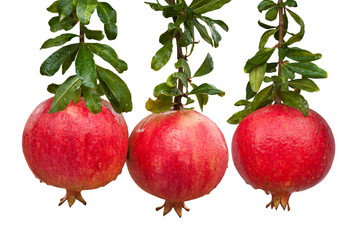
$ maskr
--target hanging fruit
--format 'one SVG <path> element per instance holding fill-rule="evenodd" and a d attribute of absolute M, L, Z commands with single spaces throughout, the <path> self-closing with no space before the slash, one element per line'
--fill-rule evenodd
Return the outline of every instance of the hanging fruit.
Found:
<path fill-rule="evenodd" d="M 198 84 L 198 78 L 210 73 L 214 69 L 212 57 L 209 53 L 199 69 L 193 75 L 188 62 L 196 44 L 197 31 L 201 38 L 214 47 L 218 47 L 222 37 L 217 30 L 216 25 L 228 32 L 228 27 L 222 20 L 215 20 L 205 16 L 205 13 L 219 9 L 231 0 L 215 1 L 193 0 L 189 6 L 184 0 L 167 0 L 168 5 L 162 5 L 158 3 L 147 3 L 153 10 L 162 12 L 165 18 L 172 18 L 167 30 L 160 37 L 159 41 L 163 45 L 152 59 L 151 68 L 157 71 L 166 65 L 169 61 L 173 52 L 173 45 L 176 44 L 177 54 L 176 71 L 169 76 L 165 82 L 156 86 L 154 90 L 155 101 L 150 98 L 146 103 L 146 109 L 153 112 L 135 127 L 129 139 L 129 155 L 127 163 L 130 174 L 139 187 L 151 194 L 165 200 L 165 204 L 156 210 L 164 209 L 164 216 L 174 208 L 180 218 L 182 214 L 182 209 L 189 210 L 183 202 L 200 197 L 211 192 L 221 180 L 226 170 L 228 162 L 228 151 L 224 137 L 219 128 L 208 118 L 190 108 L 185 108 L 196 101 L 192 98 L 197 98 L 201 111 L 206 104 L 210 95 L 224 96 L 225 92 L 208 83 Z M 209 26 L 209 33 L 205 25 Z"/>
<path fill-rule="evenodd" d="M 107 45 L 95 42 L 86 42 L 87 39 L 99 41 L 104 38 L 104 33 L 109 40 L 113 40 L 117 37 L 116 12 L 108 3 L 95 0 L 60 0 L 54 2 L 47 10 L 58 15 L 50 19 L 49 24 L 51 32 L 57 32 L 62 30 L 69 31 L 78 25 L 79 29 L 79 34 L 65 33 L 44 42 L 41 48 L 61 47 L 44 61 L 40 69 L 41 75 L 52 76 L 62 68 L 62 74 L 66 73 L 75 61 L 75 74 L 70 76 L 60 85 L 52 83 L 48 87 L 48 91 L 56 95 L 42 103 L 33 111 L 26 124 L 23 134 L 23 152 L 29 166 L 36 177 L 47 184 L 66 189 L 67 193 L 65 197 L 61 199 L 60 205 L 66 201 L 71 207 L 76 199 L 86 204 L 81 195 L 82 190 L 94 189 L 105 185 L 116 178 L 120 174 L 126 159 L 128 144 L 128 129 L 121 112 L 127 112 L 132 110 L 131 94 L 125 82 L 114 72 L 95 64 L 94 53 L 107 62 L 120 74 L 127 69 L 127 64 L 119 58 L 114 49 Z M 100 30 L 91 30 L 89 26 L 91 17 L 95 11 L 104 26 L 104 32 Z M 110 102 L 101 99 L 101 95 L 106 95 Z M 78 42 L 65 45 L 76 38 Z"/>
<path fill-rule="evenodd" d="M 297 7 L 297 2 L 293 0 L 279 1 L 264 0 L 257 6 L 260 12 L 266 11 L 265 19 L 272 22 L 278 19 L 278 25 L 268 24 L 259 21 L 258 23 L 262 28 L 267 29 L 262 36 L 259 45 L 259 51 L 252 58 L 248 60 L 244 68 L 245 72 L 249 74 L 249 81 L 246 88 L 246 99 L 236 102 L 235 106 L 244 106 L 243 110 L 236 113 L 227 121 L 232 124 L 239 124 L 232 141 L 232 154 L 235 166 L 242 177 L 247 183 L 272 195 L 272 201 L 266 206 L 277 209 L 279 205 L 290 210 L 288 201 L 291 193 L 307 189 L 319 183 L 327 174 L 332 166 L 335 150 L 335 144 L 332 132 L 325 120 L 318 114 L 310 109 L 307 100 L 301 95 L 301 91 L 315 92 L 320 90 L 312 79 L 327 78 L 327 73 L 312 62 L 321 58 L 322 54 L 314 54 L 309 51 L 291 45 L 302 40 L 305 33 L 305 26 L 303 20 L 290 8 Z M 289 32 L 288 27 L 292 20 L 300 26 L 300 31 L 296 33 Z M 265 46 L 273 36 L 278 42 L 272 47 Z M 276 51 L 279 59 L 270 62 Z M 260 90 L 264 83 L 270 84 Z"/>

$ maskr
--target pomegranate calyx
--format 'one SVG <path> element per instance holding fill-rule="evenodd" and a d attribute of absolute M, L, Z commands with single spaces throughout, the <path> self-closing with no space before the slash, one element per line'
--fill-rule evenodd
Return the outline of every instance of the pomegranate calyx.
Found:
<path fill-rule="evenodd" d="M 266 208 L 271 207 L 271 209 L 275 208 L 277 210 L 280 204 L 282 206 L 283 210 L 286 210 L 286 207 L 289 212 L 290 210 L 289 202 L 289 198 L 291 194 L 292 193 L 286 192 L 279 192 L 277 193 L 271 193 L 272 197 L 272 198 L 271 202 L 266 205 Z"/>
<path fill-rule="evenodd" d="M 66 197 L 61 198 L 59 203 L 58 206 L 61 206 L 65 201 L 69 201 L 68 202 L 69 207 L 73 207 L 72 206 L 75 202 L 76 199 L 85 205 L 87 204 L 85 200 L 83 198 L 80 191 L 68 190 L 67 188 L 67 192 L 65 196 Z"/>
<path fill-rule="evenodd" d="M 187 207 L 186 206 L 184 202 L 173 202 L 166 200 L 164 204 L 161 206 L 156 208 L 156 211 L 158 211 L 164 208 L 163 214 L 164 216 L 168 214 L 173 208 L 180 218 L 182 217 L 182 210 L 185 209 L 187 211 L 191 210 Z"/>

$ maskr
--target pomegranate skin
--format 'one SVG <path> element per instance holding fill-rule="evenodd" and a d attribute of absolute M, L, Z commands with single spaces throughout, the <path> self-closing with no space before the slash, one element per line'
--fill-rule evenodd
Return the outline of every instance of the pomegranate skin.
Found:
<path fill-rule="evenodd" d="M 165 204 L 156 210 L 158 210 L 165 206 L 164 215 L 168 213 L 173 207 L 181 218 L 181 208 L 188 210 L 184 205 L 184 201 L 195 199 L 210 193 L 219 183 L 223 177 L 228 165 L 228 151 L 224 137 L 222 133 L 215 123 L 203 115 L 193 110 L 186 110 L 172 111 L 172 110 L 165 113 L 157 114 L 151 114 L 140 122 L 135 128 L 131 134 L 129 140 L 129 156 L 127 162 L 128 169 L 132 178 L 140 188 L 153 195 L 166 200 Z"/>
<path fill-rule="evenodd" d="M 281 204 L 283 208 L 289 207 L 288 200 L 291 193 L 304 190 L 312 187 L 322 181 L 329 171 L 333 162 L 335 151 L 335 144 L 332 132 L 326 121 L 320 115 L 311 109 L 307 118 L 299 110 L 280 104 L 265 107 L 254 112 L 246 117 L 239 125 L 234 135 L 232 142 L 232 154 L 234 163 L 239 173 L 246 182 L 248 184 L 257 189 L 261 189 L 268 193 L 272 193 L 272 201 L 267 205 L 276 208 Z"/>
<path fill-rule="evenodd" d="M 41 181 L 53 186 L 67 189 L 67 195 L 61 201 L 60 205 L 67 200 L 70 206 L 74 203 L 75 198 L 86 204 L 80 193 L 83 190 L 96 189 L 116 179 L 121 172 L 127 156 L 128 140 L 128 133 L 127 126 L 121 114 L 116 113 L 108 102 L 102 100 L 102 111 L 97 114 L 93 114 L 87 109 L 83 98 L 76 104 L 72 101 L 65 110 L 55 113 L 47 113 L 52 103 L 53 98 L 50 98 L 39 105 L 33 112 L 29 118 L 25 126 L 22 143 L 24 155 L 29 166 L 34 175 Z"/>

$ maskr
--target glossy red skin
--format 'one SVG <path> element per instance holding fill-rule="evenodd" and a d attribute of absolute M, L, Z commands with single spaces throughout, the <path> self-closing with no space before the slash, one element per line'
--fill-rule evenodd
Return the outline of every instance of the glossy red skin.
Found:
<path fill-rule="evenodd" d="M 102 112 L 97 114 L 92 113 L 87 109 L 82 97 L 77 104 L 70 103 L 66 109 L 57 113 L 47 113 L 50 107 L 53 99 L 51 98 L 43 102 L 33 111 L 26 124 L 23 134 L 23 149 L 24 155 L 30 168 L 36 177 L 47 184 L 66 189 L 78 191 L 89 189 L 94 189 L 105 185 L 116 178 L 121 172 L 127 156 L 128 140 L 128 133 L 127 126 L 121 114 L 114 112 L 110 104 L 102 99 Z"/>
<path fill-rule="evenodd" d="M 232 154 L 235 166 L 244 180 L 255 188 L 259 188 L 271 193 L 290 193 L 307 189 L 319 183 L 327 174 L 332 166 L 335 150 L 335 144 L 332 132 L 326 121 L 318 114 L 311 109 L 307 118 L 300 111 L 294 108 L 279 104 L 265 107 L 254 112 L 246 117 L 239 125 L 234 135 L 232 143 Z"/>
<path fill-rule="evenodd" d="M 222 133 L 215 123 L 203 115 L 193 110 L 182 110 L 178 111 L 169 111 L 165 113 L 157 114 L 151 114 L 140 122 L 135 128 L 131 134 L 129 141 L 129 157 L 127 161 L 128 170 L 133 179 L 140 188 L 153 195 L 162 198 L 171 202 L 181 202 L 197 198 L 209 193 L 216 187 L 221 180 L 226 170 L 228 163 L 228 151 L 224 137 Z"/>

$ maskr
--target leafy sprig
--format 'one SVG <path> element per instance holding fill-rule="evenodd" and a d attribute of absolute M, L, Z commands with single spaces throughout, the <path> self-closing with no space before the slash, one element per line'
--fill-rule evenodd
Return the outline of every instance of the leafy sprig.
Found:
<path fill-rule="evenodd" d="M 93 0 L 60 0 L 54 2 L 47 10 L 58 15 L 53 17 L 48 22 L 51 32 L 66 31 L 72 30 L 75 26 L 79 25 L 79 34 L 65 33 L 44 42 L 41 49 L 45 49 L 53 47 L 61 47 L 44 61 L 40 68 L 40 74 L 47 76 L 54 76 L 62 67 L 62 74 L 66 73 L 74 61 L 76 74 L 69 77 L 62 85 L 50 84 L 47 89 L 51 93 L 55 94 L 49 113 L 53 113 L 64 110 L 71 101 L 78 102 L 82 95 L 87 107 L 94 114 L 101 112 L 102 108 L 101 96 L 106 95 L 115 111 L 119 113 L 124 112 L 128 112 L 132 110 L 131 94 L 125 82 L 116 74 L 110 70 L 97 66 L 94 60 L 94 55 L 97 55 L 112 66 L 118 73 L 122 73 L 127 70 L 128 66 L 124 61 L 119 58 L 115 50 L 111 47 L 107 45 L 95 42 L 86 42 L 85 39 L 100 41 L 104 39 L 105 35 L 110 40 L 116 39 L 117 35 L 117 14 L 110 4 Z M 90 19 L 94 12 L 97 12 L 98 17 L 104 26 L 104 30 L 93 30 L 89 28 Z M 78 39 L 79 43 L 73 43 L 63 46 L 74 39 Z"/>
<path fill-rule="evenodd" d="M 175 64 L 176 71 L 169 76 L 165 82 L 156 86 L 153 94 L 156 99 L 154 100 L 150 98 L 146 103 L 146 109 L 154 113 L 159 113 L 167 111 L 173 106 L 176 111 L 196 101 L 191 97 L 195 95 L 201 109 L 208 103 L 209 95 L 215 95 L 224 96 L 225 92 L 221 91 L 211 84 L 205 83 L 198 85 L 194 83 L 194 79 L 209 74 L 214 68 L 213 60 L 210 54 L 208 54 L 199 69 L 193 75 L 188 62 L 188 58 L 192 53 L 196 44 L 196 32 L 198 32 L 201 38 L 213 47 L 217 48 L 222 38 L 217 29 L 217 26 L 228 32 L 228 27 L 222 20 L 215 20 L 203 15 L 208 12 L 216 10 L 232 0 L 193 0 L 189 6 L 184 0 L 166 0 L 167 5 L 161 5 L 158 0 L 157 3 L 146 2 L 153 10 L 162 12 L 164 18 L 172 18 L 172 22 L 169 23 L 166 31 L 160 36 L 159 41 L 163 46 L 158 50 L 152 59 L 151 66 L 153 70 L 157 71 L 164 67 L 169 61 L 172 55 L 174 47 L 173 42 L 175 38 L 177 53 L 177 61 Z M 182 98 L 187 99 L 183 105 Z"/>
<path fill-rule="evenodd" d="M 318 87 L 312 79 L 327 78 L 328 75 L 326 71 L 318 67 L 314 62 L 322 57 L 320 53 L 314 54 L 309 51 L 296 47 L 291 47 L 291 45 L 302 40 L 305 33 L 305 25 L 301 17 L 290 9 L 298 6 L 296 0 L 278 0 L 277 3 L 271 0 L 264 0 L 258 5 L 258 9 L 261 13 L 265 11 L 265 19 L 272 22 L 278 19 L 278 26 L 271 25 L 258 21 L 259 26 L 266 29 L 260 40 L 258 52 L 250 59 L 245 64 L 244 71 L 249 74 L 249 81 L 246 88 L 246 99 L 236 102 L 235 106 L 244 106 L 243 110 L 236 113 L 227 120 L 231 124 L 238 124 L 248 115 L 254 111 L 265 106 L 275 103 L 281 103 L 300 110 L 304 116 L 308 116 L 309 108 L 307 100 L 301 95 L 301 91 L 314 92 L 319 91 Z M 291 19 L 299 25 L 300 29 L 298 33 L 292 33 L 288 31 Z M 271 47 L 265 47 L 272 36 L 279 42 Z M 277 61 L 268 62 L 276 51 L 278 55 Z M 260 90 L 264 82 L 270 85 Z"/>

